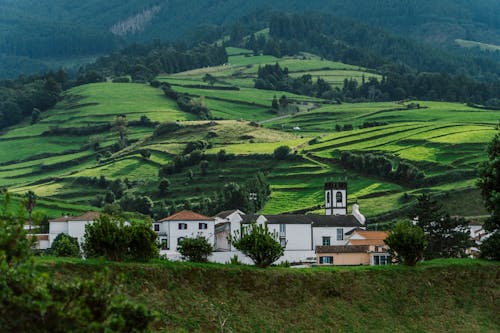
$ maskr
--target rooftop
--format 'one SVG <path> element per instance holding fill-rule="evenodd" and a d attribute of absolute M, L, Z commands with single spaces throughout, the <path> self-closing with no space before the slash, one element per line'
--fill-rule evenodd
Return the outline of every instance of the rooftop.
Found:
<path fill-rule="evenodd" d="M 281 214 L 277 215 L 261 215 L 265 217 L 269 224 L 310 224 L 314 227 L 363 227 L 363 225 L 358 221 L 354 215 L 315 215 L 293 214 Z M 245 224 L 255 221 L 260 215 L 246 215 L 242 216 L 243 220 L 242 223 Z"/>
<path fill-rule="evenodd" d="M 79 216 L 64 216 L 54 219 L 48 221 L 51 222 L 62 222 L 81 221 L 93 221 L 99 217 L 101 213 L 93 211 L 89 211 Z"/>
<path fill-rule="evenodd" d="M 172 221 L 213 221 L 213 218 L 208 217 L 188 210 L 184 210 L 162 219 L 157 222 Z"/>
<path fill-rule="evenodd" d="M 316 253 L 364 253 L 368 252 L 370 247 L 367 245 L 344 245 L 342 246 L 316 246 Z"/>

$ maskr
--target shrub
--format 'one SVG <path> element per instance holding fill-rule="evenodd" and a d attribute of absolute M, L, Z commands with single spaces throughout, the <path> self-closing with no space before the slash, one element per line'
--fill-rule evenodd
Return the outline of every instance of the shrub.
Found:
<path fill-rule="evenodd" d="M 131 259 L 137 261 L 149 261 L 150 259 L 157 258 L 159 254 L 159 251 L 157 241 L 157 234 L 151 229 L 151 224 L 147 223 L 136 223 L 125 228 L 125 232 L 129 232 L 129 250 Z"/>
<path fill-rule="evenodd" d="M 96 257 L 103 257 L 109 260 L 116 261 L 120 261 L 124 260 L 128 252 L 129 234 L 124 231 L 124 222 L 114 217 L 107 215 L 101 215 L 94 223 L 86 225 L 84 238 L 83 249 L 84 253 L 87 258 Z"/>
<path fill-rule="evenodd" d="M 52 245 L 52 250 L 54 255 L 62 257 L 79 257 L 81 256 L 80 252 L 80 248 L 77 239 L 70 236 L 61 232 L 55 239 Z"/>
<path fill-rule="evenodd" d="M 185 258 L 189 261 L 196 262 L 207 262 L 209 257 L 213 251 L 213 247 L 203 236 L 199 236 L 195 238 L 185 238 L 180 241 L 178 248 L 179 253 Z"/>
<path fill-rule="evenodd" d="M 415 266 L 418 262 L 422 260 L 424 251 L 427 244 L 427 239 L 423 230 L 419 227 L 414 225 L 410 222 L 399 222 L 393 229 L 384 241 L 390 248 L 392 253 L 396 255 L 396 257 L 401 259 L 404 264 L 410 266 Z"/>
<path fill-rule="evenodd" d="M 291 148 L 287 146 L 284 145 L 276 148 L 273 153 L 274 158 L 278 160 L 282 160 L 286 159 L 289 155 L 291 151 Z"/>
<path fill-rule="evenodd" d="M 251 225 L 242 227 L 240 231 L 236 231 L 235 234 L 230 237 L 231 244 L 237 249 L 249 257 L 258 267 L 265 268 L 272 264 L 284 254 L 284 248 L 277 240 L 277 233 L 275 232 L 271 233 L 266 225 L 260 225 L 256 223 L 252 223 Z"/>
<path fill-rule="evenodd" d="M 490 260 L 495 260 L 500 261 L 500 232 L 494 232 L 490 237 L 483 241 L 480 247 L 481 255 L 482 258 Z"/>

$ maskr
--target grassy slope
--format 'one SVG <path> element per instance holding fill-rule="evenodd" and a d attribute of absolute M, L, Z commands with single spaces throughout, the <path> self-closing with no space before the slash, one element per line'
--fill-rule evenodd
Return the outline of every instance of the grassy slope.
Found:
<path fill-rule="evenodd" d="M 247 266 L 228 266 L 224 265 L 157 262 L 149 264 L 122 264 L 66 259 L 40 258 L 37 265 L 39 269 L 64 281 L 102 271 L 104 267 L 109 268 L 113 276 L 123 275 L 123 282 L 118 287 L 118 292 L 159 312 L 159 319 L 154 325 L 155 330 L 167 332 L 412 332 L 497 332 L 500 328 L 500 318 L 498 314 L 500 290 L 500 264 L 474 260 L 431 261 L 412 268 L 400 266 L 383 267 L 293 269 L 275 268 L 263 270 Z M 219 323 L 225 320 L 224 330 Z"/>
<path fill-rule="evenodd" d="M 484 215 L 471 173 L 485 157 L 484 147 L 495 133 L 494 126 L 500 117 L 500 112 L 477 109 L 455 103 L 431 102 L 416 102 L 425 108 L 407 110 L 406 105 L 390 102 L 329 105 L 318 99 L 285 93 L 289 97 L 301 102 L 298 114 L 277 115 L 268 112 L 273 95 L 280 96 L 284 93 L 253 89 L 258 65 L 278 63 L 289 68 L 293 77 L 307 73 L 340 80 L 345 77 L 377 76 L 362 68 L 323 60 L 308 54 L 292 58 L 277 59 L 269 56 L 252 56 L 248 50 L 229 48 L 229 65 L 200 69 L 168 76 L 161 76 L 160 80 L 170 82 L 176 89 L 202 98 L 216 116 L 230 120 L 218 121 L 216 126 L 209 126 L 207 122 L 194 121 L 193 115 L 180 111 L 175 102 L 165 97 L 160 90 L 141 84 L 120 84 L 104 83 L 81 86 L 68 91 L 65 99 L 52 110 L 44 113 L 41 122 L 31 126 L 27 122 L 0 135 L 0 164 L 0 184 L 20 194 L 31 188 L 51 202 L 39 206 L 54 215 L 88 209 L 92 199 L 104 190 L 75 184 L 75 177 L 129 178 L 140 182 L 133 191 L 150 195 L 156 200 L 157 175 L 160 165 L 171 162 L 174 155 L 182 152 L 187 142 L 195 140 L 208 140 L 213 146 L 206 152 L 213 155 L 221 149 L 238 155 L 237 160 L 225 164 L 211 163 L 208 176 L 203 177 L 197 165 L 191 168 L 195 175 L 193 183 L 187 181 L 187 169 L 170 177 L 175 200 L 192 199 L 196 201 L 201 189 L 210 194 L 228 181 L 243 181 L 259 170 L 266 171 L 273 190 L 272 196 L 263 213 L 278 213 L 296 211 L 321 211 L 323 181 L 348 177 L 350 203 L 358 200 L 365 215 L 372 217 L 405 208 L 412 203 L 402 200 L 405 192 L 413 199 L 422 189 L 410 188 L 371 176 L 357 174 L 334 163 L 322 162 L 321 158 L 337 158 L 341 150 L 358 150 L 395 155 L 418 166 L 429 176 L 449 177 L 429 189 L 443 197 L 453 214 Z M 90 136 L 41 136 L 43 132 L 53 127 L 81 127 L 111 122 L 117 114 L 125 113 L 130 120 L 138 120 L 143 114 L 155 121 L 182 121 L 185 128 L 179 132 L 151 140 L 153 128 L 129 127 L 129 138 L 135 140 L 131 147 L 100 163 L 96 163 L 94 151 L 84 147 Z M 300 154 L 310 154 L 299 161 L 281 162 L 254 159 L 247 154 L 270 154 L 277 146 L 287 144 Z M 201 80 L 205 73 L 211 73 L 219 79 L 215 86 L 239 86 L 240 91 L 191 88 L 187 85 L 209 85 Z M 104 148 L 116 142 L 116 133 L 110 131 L 100 134 Z M 353 124 L 355 131 L 334 132 L 335 124 Z M 357 130 L 362 123 L 375 121 L 388 123 L 387 125 Z M 148 148 L 153 153 L 150 161 L 141 160 L 139 150 Z M 261 121 L 265 127 L 253 127 L 241 120 Z M 470 176 L 450 176 L 452 171 L 460 175 L 467 171 Z M 216 132 L 216 138 L 208 138 L 208 132 Z M 459 195 L 445 195 L 456 191 Z M 317 142 L 307 143 L 315 137 Z M 39 154 L 50 153 L 49 157 Z M 298 126 L 300 131 L 292 130 Z"/>

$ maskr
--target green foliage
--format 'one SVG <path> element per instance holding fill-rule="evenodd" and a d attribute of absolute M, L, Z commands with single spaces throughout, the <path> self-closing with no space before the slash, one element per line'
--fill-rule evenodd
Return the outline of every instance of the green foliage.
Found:
<path fill-rule="evenodd" d="M 160 195 L 164 196 L 165 195 L 169 192 L 169 189 L 171 185 L 171 183 L 169 179 L 163 178 L 160 182 L 158 187 Z"/>
<path fill-rule="evenodd" d="M 23 220 L 3 216 L 0 220 L 0 327 L 6 332 L 143 332 L 147 330 L 151 321 L 154 317 L 153 313 L 143 306 L 134 304 L 114 296 L 116 292 L 115 287 L 110 283 L 108 274 L 92 274 L 84 280 L 76 279 L 67 279 L 62 283 L 35 270 L 33 265 L 30 241 L 23 229 Z"/>
<path fill-rule="evenodd" d="M 213 252 L 213 246 L 209 243 L 205 237 L 199 236 L 195 238 L 185 238 L 181 240 L 178 246 L 178 250 L 181 255 L 189 261 L 196 262 L 207 262 L 208 258 Z"/>
<path fill-rule="evenodd" d="M 478 185 L 481 190 L 482 195 L 486 209 L 490 212 L 491 216 L 485 225 L 486 229 L 491 231 L 500 230 L 500 133 L 497 133 L 488 146 L 487 152 L 488 156 L 488 160 L 482 164 L 479 173 Z"/>
<path fill-rule="evenodd" d="M 129 239 L 128 248 L 129 254 L 132 260 L 137 261 L 142 261 L 146 262 L 150 260 L 158 257 L 159 251 L 157 241 L 157 234 L 152 230 L 150 222 L 144 222 L 140 223 L 135 223 L 130 226 L 125 227 L 126 232 L 129 234 Z"/>
<path fill-rule="evenodd" d="M 462 218 L 452 218 L 443 209 L 443 205 L 434 200 L 427 194 L 422 194 L 418 199 L 417 203 L 410 214 L 410 218 L 417 221 L 417 225 L 424 231 L 428 238 L 428 245 L 425 250 L 424 256 L 427 260 L 436 258 L 459 257 L 464 257 L 466 249 L 472 245 L 469 234 L 468 223 Z"/>
<path fill-rule="evenodd" d="M 485 259 L 492 260 L 500 261 L 500 232 L 496 231 L 489 237 L 481 243 L 480 248 L 481 253 L 481 257 Z"/>
<path fill-rule="evenodd" d="M 107 215 L 101 215 L 94 223 L 86 225 L 83 248 L 84 253 L 87 258 L 103 257 L 109 260 L 116 261 L 130 260 L 139 261 L 148 261 L 158 256 L 157 237 L 147 222 L 141 223 L 134 223 L 130 225 L 126 225 L 121 219 Z"/>
<path fill-rule="evenodd" d="M 251 259 L 257 267 L 266 268 L 272 264 L 284 254 L 284 249 L 277 240 L 278 236 L 276 232 L 270 232 L 267 225 L 253 223 L 247 226 L 243 226 L 240 231 L 235 231 L 234 235 L 231 235 L 230 241 L 233 246 Z"/>
<path fill-rule="evenodd" d="M 406 265 L 410 266 L 414 266 L 423 259 L 424 251 L 427 245 L 427 238 L 423 230 L 419 227 L 414 225 L 410 222 L 399 222 L 392 230 L 384 241 L 395 255 Z"/>
<path fill-rule="evenodd" d="M 285 160 L 289 155 L 291 151 L 291 148 L 288 146 L 280 146 L 276 148 L 273 153 L 274 158 L 278 160 Z"/>
<path fill-rule="evenodd" d="M 57 235 L 52 244 L 52 252 L 55 256 L 64 257 L 79 257 L 81 256 L 79 244 L 77 239 L 70 236 L 64 233 L 60 233 L 62 234 Z"/>

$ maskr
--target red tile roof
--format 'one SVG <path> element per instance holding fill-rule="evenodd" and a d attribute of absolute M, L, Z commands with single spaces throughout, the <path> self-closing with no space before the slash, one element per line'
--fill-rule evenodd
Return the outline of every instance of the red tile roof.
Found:
<path fill-rule="evenodd" d="M 354 233 L 356 233 L 364 238 L 364 239 L 369 240 L 383 240 L 388 237 L 388 232 L 380 231 L 369 231 L 359 230 Z"/>
<path fill-rule="evenodd" d="M 80 216 L 64 216 L 51 220 L 48 221 L 50 222 L 60 222 L 81 221 L 93 221 L 99 217 L 100 216 L 100 212 L 91 211 L 89 211 Z"/>
<path fill-rule="evenodd" d="M 160 220 L 157 222 L 172 221 L 213 221 L 213 219 L 209 217 L 199 214 L 188 210 L 184 210 L 165 218 Z"/>

